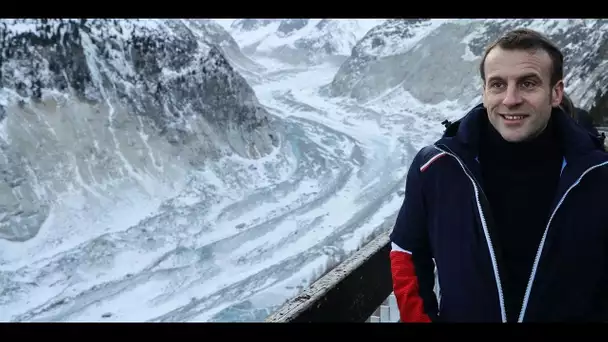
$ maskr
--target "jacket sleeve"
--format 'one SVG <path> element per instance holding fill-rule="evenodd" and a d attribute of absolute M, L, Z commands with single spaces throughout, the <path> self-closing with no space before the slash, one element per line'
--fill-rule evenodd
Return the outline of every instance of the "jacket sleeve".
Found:
<path fill-rule="evenodd" d="M 396 298 L 400 314 L 401 322 L 429 322 L 436 321 L 438 308 L 437 299 L 433 291 L 435 279 L 434 274 L 434 264 L 430 247 L 426 222 L 426 212 L 422 190 L 419 154 L 410 167 L 406 180 L 406 186 L 403 204 L 398 214 L 394 228 L 390 236 L 392 248 L 390 254 L 391 269 L 394 293 Z"/>

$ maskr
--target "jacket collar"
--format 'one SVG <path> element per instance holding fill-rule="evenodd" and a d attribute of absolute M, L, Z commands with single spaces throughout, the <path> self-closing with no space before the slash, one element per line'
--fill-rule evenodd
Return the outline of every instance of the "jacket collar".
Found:
<path fill-rule="evenodd" d="M 591 133 L 586 130 L 560 109 L 555 108 L 552 113 L 557 134 L 560 141 L 564 159 L 562 170 L 562 176 L 557 194 L 563 194 L 589 170 L 594 167 L 608 162 L 608 153 L 603 151 L 595 142 Z M 487 115 L 487 111 L 481 103 L 467 113 L 464 117 L 447 127 L 443 137 L 434 144 L 441 148 L 446 148 L 459 157 L 472 172 L 476 178 L 481 176 L 477 158 L 479 151 L 479 139 L 482 120 L 480 120 L 480 115 Z"/>
<path fill-rule="evenodd" d="M 588 159 L 598 160 L 602 159 L 606 159 L 607 154 L 602 152 L 595 142 L 590 132 L 585 129 L 559 108 L 554 108 L 552 114 L 557 130 L 563 153 L 567 163 L 573 163 Z M 481 125 L 480 115 L 488 116 L 487 112 L 482 103 L 478 104 L 465 115 L 464 117 L 448 126 L 443 136 L 437 143 L 446 145 L 456 153 L 465 159 L 476 158 L 479 150 L 480 123 Z"/>

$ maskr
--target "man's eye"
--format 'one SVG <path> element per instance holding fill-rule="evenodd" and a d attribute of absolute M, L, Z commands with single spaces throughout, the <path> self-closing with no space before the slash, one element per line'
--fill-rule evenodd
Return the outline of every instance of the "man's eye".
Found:
<path fill-rule="evenodd" d="M 522 85 L 526 88 L 530 88 L 535 86 L 535 83 L 531 81 L 524 81 Z"/>

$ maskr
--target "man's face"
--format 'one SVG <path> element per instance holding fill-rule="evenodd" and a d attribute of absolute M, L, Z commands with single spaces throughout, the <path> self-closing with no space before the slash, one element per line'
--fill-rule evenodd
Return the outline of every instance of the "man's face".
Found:
<path fill-rule="evenodd" d="M 489 121 L 505 140 L 512 142 L 521 142 L 535 137 L 543 131 L 547 124 L 551 115 L 552 107 L 558 106 L 562 99 L 563 91 L 563 84 L 561 80 L 554 86 L 550 87 L 550 81 L 552 62 L 547 52 L 543 50 L 532 51 L 522 50 L 505 50 L 495 46 L 488 54 L 484 65 L 485 77 L 483 96 L 483 103 L 488 113 Z"/>

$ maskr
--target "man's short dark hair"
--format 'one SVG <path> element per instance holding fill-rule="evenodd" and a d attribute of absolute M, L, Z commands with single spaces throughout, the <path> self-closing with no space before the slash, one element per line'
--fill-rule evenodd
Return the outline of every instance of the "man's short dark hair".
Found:
<path fill-rule="evenodd" d="M 489 45 L 486 49 L 480 64 L 480 76 L 485 83 L 485 74 L 484 67 L 486 58 L 489 52 L 497 46 L 505 50 L 527 50 L 532 51 L 543 50 L 547 52 L 552 62 L 550 85 L 554 86 L 558 81 L 563 79 L 563 55 L 559 48 L 544 35 L 534 30 L 522 28 L 508 32 Z"/>

